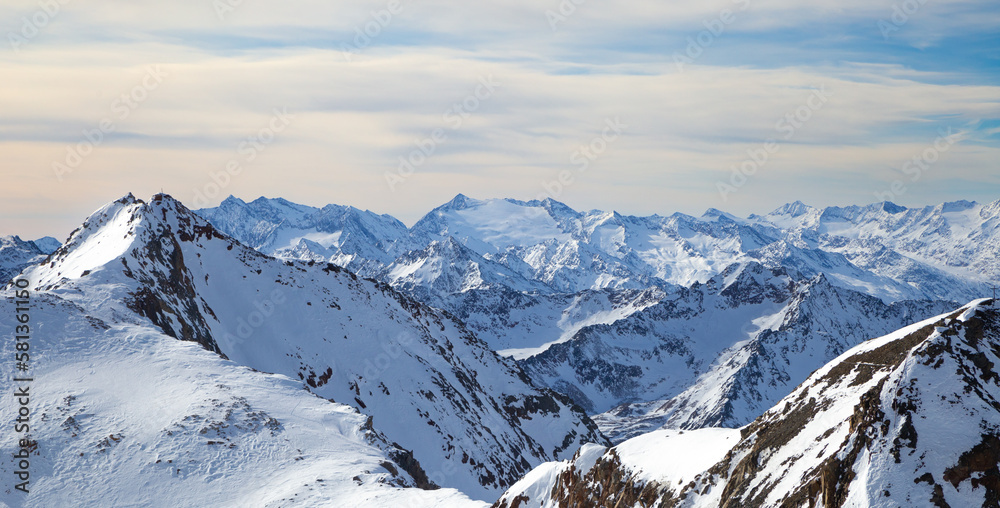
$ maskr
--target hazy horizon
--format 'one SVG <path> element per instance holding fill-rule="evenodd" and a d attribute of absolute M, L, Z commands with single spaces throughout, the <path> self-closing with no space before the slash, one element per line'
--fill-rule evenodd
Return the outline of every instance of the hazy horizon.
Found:
<path fill-rule="evenodd" d="M 746 213 L 734 213 L 727 209 L 711 206 L 701 210 L 663 210 L 646 213 L 633 213 L 624 209 L 610 209 L 590 207 L 578 207 L 559 199 L 553 198 L 576 211 L 585 213 L 593 211 L 616 212 L 622 215 L 639 217 L 655 215 L 666 216 L 679 213 L 701 218 L 709 209 L 716 209 L 744 219 L 753 214 L 766 215 L 787 204 L 803 200 L 794 200 L 782 203 L 770 209 L 753 211 Z M 302 203 L 280 196 L 267 196 L 243 197 L 230 195 L 206 208 L 213 208 L 229 197 L 234 197 L 248 203 L 260 199 L 284 199 L 296 204 L 320 208 L 328 205 L 349 206 L 378 214 L 387 214 L 401 221 L 409 228 L 434 209 L 447 203 L 459 195 L 450 198 L 430 206 L 422 212 L 405 218 L 381 210 L 361 207 L 346 203 Z M 78 219 L 65 229 L 65 232 L 38 234 L 13 231 L 8 232 L 0 231 L 0 235 L 17 235 L 23 240 L 34 240 L 49 236 L 53 237 L 60 241 L 64 241 L 74 229 L 78 228 L 89 215 L 104 205 L 128 195 L 128 191 L 95 207 L 91 211 L 82 212 Z M 813 203 L 802 201 L 805 205 L 820 209 L 829 206 L 847 207 L 852 206 L 865 206 L 877 203 L 844 203 L 819 206 Z M 919 208 L 964 200 L 952 200 L 933 203 L 926 203 L 909 206 L 895 201 L 892 203 L 909 208 Z M 470 195 L 466 193 L 458 193 L 472 199 L 484 201 L 495 199 L 518 199 L 508 197 L 494 196 L 488 197 Z M 193 206 L 188 202 L 164 190 L 164 193 L 179 200 L 191 209 L 196 210 L 203 207 Z M 131 193 L 139 200 L 147 201 L 160 190 L 147 196 Z M 990 201 L 967 200 L 984 204 L 1000 201 L 998 198 Z M 520 201 L 530 201 L 530 198 Z"/>

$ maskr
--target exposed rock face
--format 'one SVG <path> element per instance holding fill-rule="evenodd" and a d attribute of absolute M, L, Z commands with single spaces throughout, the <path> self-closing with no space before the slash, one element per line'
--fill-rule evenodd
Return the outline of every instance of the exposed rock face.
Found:
<path fill-rule="evenodd" d="M 196 344 L 167 336 L 148 320 L 135 317 L 131 321 L 103 320 L 81 305 L 94 296 L 60 290 L 20 292 L 0 288 L 0 304 L 6 308 L 27 307 L 32 327 L 30 352 L 35 382 L 10 381 L 3 406 L 18 407 L 15 390 L 25 390 L 30 415 L 4 411 L 0 419 L 11 432 L 0 433 L 0 475 L 18 480 L 0 491 L 0 506 L 15 508 L 71 506 L 355 506 L 481 508 L 485 506 L 450 488 L 432 489 L 417 460 L 373 427 L 370 418 L 344 404 L 332 403 L 302 389 L 301 383 L 286 376 L 258 372 L 223 359 Z M 0 331 L 10 337 L 20 325 L 14 312 L 0 312 Z M 0 376 L 9 381 L 26 375 L 12 362 L 0 362 Z M 14 432 L 17 417 L 27 421 L 31 431 Z M 96 303 L 109 307 L 98 293 Z M 14 487 L 24 481 L 25 492 Z M 27 476 L 21 460 L 30 465 Z M 64 297 L 75 295 L 76 303 Z"/>
<path fill-rule="evenodd" d="M 573 506 L 758 507 L 867 506 L 878 502 L 902 506 L 996 506 L 998 499 L 998 464 L 1000 445 L 1000 341 L 1000 311 L 992 300 L 980 300 L 952 313 L 928 320 L 857 346 L 818 371 L 772 409 L 734 435 L 733 443 L 722 450 L 703 449 L 702 455 L 725 454 L 708 466 L 690 465 L 697 457 L 670 457 L 673 450 L 684 449 L 681 431 L 659 431 L 629 440 L 611 449 L 590 454 L 600 458 L 541 465 L 494 504 L 499 507 Z M 656 462 L 636 450 L 656 447 L 660 453 Z"/>
<path fill-rule="evenodd" d="M 735 265 L 706 283 L 668 293 L 661 301 L 612 324 L 584 327 L 573 338 L 519 362 L 532 379 L 568 394 L 591 412 L 606 412 L 595 418 L 610 437 L 616 442 L 662 426 L 689 429 L 711 426 L 737 427 L 749 423 L 805 379 L 814 370 L 870 336 L 885 334 L 913 321 L 939 314 L 958 304 L 943 302 L 908 301 L 887 304 L 876 298 L 834 286 L 823 275 L 807 279 L 792 271 L 766 268 L 758 263 Z"/>
<path fill-rule="evenodd" d="M 616 441 L 665 425 L 682 428 L 716 425 L 739 426 L 751 421 L 819 366 L 868 337 L 879 335 L 984 294 L 987 281 L 1000 282 L 1000 201 L 988 204 L 959 202 L 914 209 L 883 202 L 872 206 L 816 209 L 796 201 L 766 215 L 743 219 L 712 209 L 700 217 L 684 215 L 634 217 L 603 211 L 578 212 L 557 201 L 479 200 L 460 195 L 407 228 L 389 217 L 333 205 L 320 209 L 260 198 L 248 204 L 232 197 L 216 208 L 199 211 L 224 231 L 269 254 L 285 258 L 332 262 L 381 280 L 428 305 L 446 310 L 497 351 L 518 360 L 534 381 L 565 393 L 591 414 Z"/>
<path fill-rule="evenodd" d="M 535 386 L 513 362 L 499 357 L 450 315 L 426 306 L 380 282 L 361 278 L 333 264 L 273 259 L 226 236 L 169 196 L 157 195 L 147 204 L 130 195 L 98 211 L 44 264 L 26 273 L 37 289 L 58 292 L 109 322 L 151 322 L 168 335 L 197 343 L 241 365 L 298 379 L 303 387 L 324 398 L 348 404 L 373 417 L 373 428 L 412 454 L 413 462 L 402 455 L 400 467 L 419 462 L 424 472 L 409 471 L 416 482 L 459 488 L 475 497 L 492 498 L 540 462 L 569 456 L 585 442 L 606 442 L 588 416 L 563 395 Z"/>

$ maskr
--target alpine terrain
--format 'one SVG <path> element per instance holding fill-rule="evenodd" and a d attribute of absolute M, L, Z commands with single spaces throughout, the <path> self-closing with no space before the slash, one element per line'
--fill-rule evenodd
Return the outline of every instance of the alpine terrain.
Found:
<path fill-rule="evenodd" d="M 498 356 L 457 321 L 402 295 L 382 283 L 364 279 L 329 263 L 280 261 L 264 255 L 223 234 L 168 195 L 156 195 L 148 204 L 129 195 L 95 212 L 44 264 L 33 266 L 22 274 L 36 293 L 63 302 L 83 317 L 111 326 L 141 327 L 194 343 L 236 365 L 285 376 L 312 393 L 330 401 L 349 405 L 368 417 L 367 425 L 404 453 L 397 464 L 421 483 L 458 488 L 477 499 L 490 499 L 540 462 L 571 456 L 584 442 L 605 442 L 591 420 L 565 396 L 535 386 L 513 362 Z"/>
<path fill-rule="evenodd" d="M 588 444 L 571 460 L 546 464 L 528 474 L 493 506 L 497 507 L 614 506 L 758 507 L 785 506 L 888 506 L 989 507 L 1000 501 L 1000 377 L 995 369 L 1000 363 L 1000 311 L 995 300 L 977 300 L 959 310 L 926 320 L 856 346 L 817 371 L 769 411 L 741 429 L 656 430 L 608 448 Z"/>
<path fill-rule="evenodd" d="M 989 283 L 1000 280 L 1000 200 L 986 205 L 961 201 L 911 210 L 888 202 L 866 206 L 813 208 L 796 201 L 765 215 L 739 218 L 712 208 L 700 217 L 684 215 L 637 217 L 602 211 L 578 212 L 557 201 L 478 200 L 460 194 L 407 228 L 394 218 L 336 205 L 314 208 L 265 197 L 248 203 L 232 196 L 216 208 L 198 211 L 217 227 L 268 254 L 288 259 L 307 259 L 353 267 L 429 305 L 448 311 L 499 353 L 516 359 L 534 382 L 564 393 L 595 417 L 604 432 L 615 441 L 658 427 L 695 428 L 707 425 L 741 426 L 756 418 L 814 370 L 859 342 L 942 312 L 987 292 Z"/>
<path fill-rule="evenodd" d="M 1000 308 L 985 296 L 1000 279 L 1000 204 L 961 201 L 912 209 L 885 202 L 864 206 L 814 208 L 796 201 L 765 215 L 742 218 L 711 208 L 702 215 L 632 216 L 597 210 L 581 212 L 552 199 L 528 201 L 456 197 L 409 226 L 388 215 L 337 205 L 310 207 L 278 198 L 246 201 L 231 196 L 215 208 L 193 211 L 165 193 L 143 202 L 130 194 L 96 211 L 63 242 L 0 237 L 1 329 L 6 337 L 0 371 L 13 387 L 4 391 L 2 421 L 0 476 L 20 479 L 0 493 L 0 506 L 202 506 L 545 507 L 998 506 L 1000 499 Z"/>

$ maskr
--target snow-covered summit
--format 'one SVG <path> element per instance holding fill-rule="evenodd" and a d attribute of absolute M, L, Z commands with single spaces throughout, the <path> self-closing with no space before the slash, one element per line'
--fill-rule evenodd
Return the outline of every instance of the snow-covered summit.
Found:
<path fill-rule="evenodd" d="M 374 428 L 412 454 L 435 484 L 458 488 L 476 498 L 487 498 L 509 485 L 536 463 L 568 455 L 585 442 L 604 441 L 591 420 L 561 395 L 533 386 L 516 365 L 497 356 L 462 325 L 444 313 L 425 306 L 376 281 L 364 279 L 330 263 L 281 261 L 264 255 L 231 238 L 169 196 L 156 194 L 148 203 L 129 195 L 96 211 L 44 265 L 29 268 L 24 274 L 34 289 L 72 301 L 90 315 L 109 322 L 153 326 L 170 336 L 197 343 L 241 365 L 298 379 L 299 385 L 322 397 L 350 405 L 373 418 Z"/>
<path fill-rule="evenodd" d="M 764 216 L 754 215 L 744 219 L 713 208 L 699 218 L 677 213 L 666 216 L 635 217 L 601 210 L 579 212 L 555 200 L 474 199 L 462 194 L 431 211 L 409 229 L 388 217 L 364 212 L 364 227 L 350 227 L 343 221 L 325 226 L 302 220 L 303 210 L 294 205 L 269 203 L 266 211 L 246 212 L 265 205 L 259 200 L 243 205 L 232 197 L 217 208 L 199 211 L 223 231 L 268 254 L 289 258 L 325 260 L 373 277 L 403 255 L 452 237 L 484 258 L 512 260 L 531 268 L 527 275 L 555 292 L 578 292 L 594 288 L 641 289 L 654 285 L 686 285 L 706 281 L 733 263 L 753 258 L 769 266 L 791 266 L 810 276 L 826 272 L 834 284 L 864 292 L 890 302 L 907 299 L 966 300 L 980 294 L 986 283 L 1000 281 L 1000 265 L 995 261 L 1000 201 L 986 205 L 965 201 L 911 209 L 885 202 L 862 206 L 814 208 L 796 200 Z M 338 234 L 350 237 L 355 243 L 339 240 Z"/>
<path fill-rule="evenodd" d="M 481 508 L 485 506 L 452 489 L 428 490 L 426 474 L 412 456 L 372 427 L 370 418 L 345 404 L 327 401 L 301 389 L 301 383 L 286 376 L 257 372 L 225 360 L 198 345 L 176 340 L 146 323 L 127 323 L 103 320 L 57 294 L 33 291 L 29 298 L 0 289 L 0 301 L 10 308 L 28 306 L 33 328 L 30 354 L 33 367 L 29 373 L 15 370 L 15 362 L 0 362 L 0 373 L 8 388 L 0 397 L 3 407 L 19 408 L 15 389 L 25 389 L 30 397 L 29 434 L 14 432 L 18 412 L 3 411 L 0 423 L 10 431 L 0 434 L 0 476 L 22 482 L 14 473 L 20 468 L 21 438 L 29 439 L 27 493 L 14 489 L 10 482 L 0 493 L 0 506 L 15 508 L 70 506 L 142 506 L 146 507 L 219 506 L 273 507 L 290 505 L 439 508 Z M 0 331 L 10 337 L 18 323 L 13 312 L 0 313 Z M 13 358 L 15 341 L 4 342 L 3 355 Z M 35 380 L 30 383 L 10 381 L 28 374 Z"/>

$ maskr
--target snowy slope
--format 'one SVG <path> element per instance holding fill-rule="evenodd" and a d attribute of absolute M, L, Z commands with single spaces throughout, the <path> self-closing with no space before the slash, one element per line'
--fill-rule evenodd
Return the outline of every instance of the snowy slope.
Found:
<path fill-rule="evenodd" d="M 387 285 L 358 277 L 332 264 L 279 261 L 249 248 L 224 235 L 167 195 L 156 195 L 149 204 L 128 196 L 97 211 L 52 257 L 50 263 L 24 272 L 37 289 L 54 292 L 109 322 L 130 321 L 141 315 L 171 336 L 195 342 L 244 366 L 297 378 L 305 388 L 322 397 L 350 405 L 373 417 L 374 426 L 389 439 L 412 452 L 434 483 L 458 488 L 476 498 L 489 499 L 539 462 L 569 456 L 584 442 L 604 442 L 593 423 L 563 396 L 535 387 L 512 362 L 499 358 L 461 324 L 392 290 Z"/>
<path fill-rule="evenodd" d="M 205 506 L 267 506 L 482 507 L 453 489 L 423 490 L 404 466 L 420 471 L 405 461 L 407 455 L 368 425 L 368 418 L 349 406 L 329 402 L 302 390 L 299 383 L 284 376 L 256 372 L 224 360 L 193 343 L 175 340 L 142 321 L 113 323 L 89 316 L 83 308 L 52 293 L 34 293 L 29 300 L 32 368 L 27 372 L 14 371 L 14 361 L 0 362 L 0 374 L 8 383 L 0 399 L 3 408 L 18 408 L 14 387 L 27 388 L 30 396 L 30 481 L 27 494 L 12 488 L 19 442 L 26 434 L 14 433 L 16 412 L 3 411 L 0 422 L 7 431 L 0 436 L 0 472 L 8 487 L 0 493 L 0 505 L 13 507 L 100 506 L 200 507 Z M 6 338 L 15 334 L 14 291 L 2 290 L 0 328 Z M 3 358 L 14 358 L 14 340 L 3 341 Z M 29 383 L 8 381 L 28 374 L 35 380 Z"/>
<path fill-rule="evenodd" d="M 502 497 L 495 507 L 582 506 L 750 507 L 771 506 L 995 506 L 1000 493 L 1000 376 L 994 369 L 1000 362 L 1000 311 L 994 300 L 978 300 L 955 312 L 926 320 L 856 346 L 811 375 L 803 384 L 753 423 L 739 430 L 703 429 L 692 432 L 660 431 L 634 438 L 602 453 L 588 446 L 585 464 L 553 463 L 541 465 Z M 711 437 L 707 432 L 730 432 Z"/>

